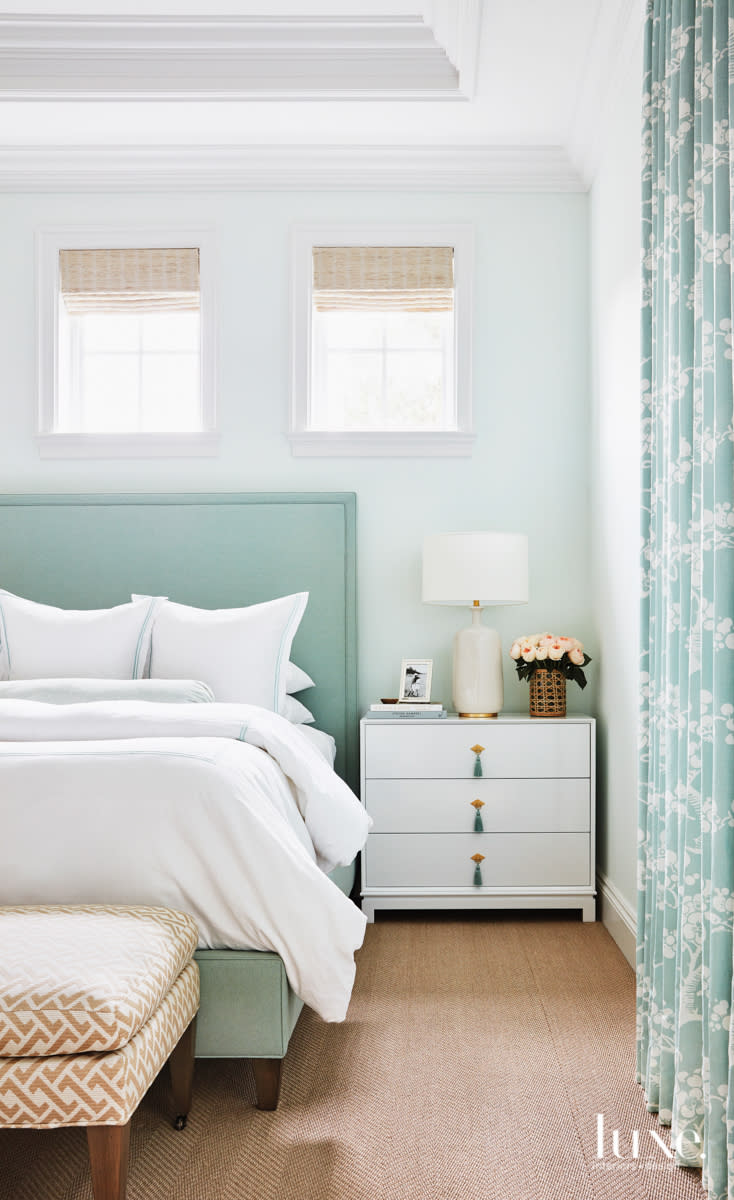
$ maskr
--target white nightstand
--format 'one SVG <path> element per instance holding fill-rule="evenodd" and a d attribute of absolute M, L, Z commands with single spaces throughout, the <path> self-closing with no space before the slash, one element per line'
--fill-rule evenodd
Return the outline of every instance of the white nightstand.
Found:
<path fill-rule="evenodd" d="M 361 723 L 361 796 L 374 824 L 362 857 L 362 908 L 370 922 L 378 909 L 540 908 L 581 908 L 584 922 L 595 920 L 595 723 L 593 718 L 537 719 L 509 714 L 490 721 L 450 717 L 442 720 L 364 718 Z"/>

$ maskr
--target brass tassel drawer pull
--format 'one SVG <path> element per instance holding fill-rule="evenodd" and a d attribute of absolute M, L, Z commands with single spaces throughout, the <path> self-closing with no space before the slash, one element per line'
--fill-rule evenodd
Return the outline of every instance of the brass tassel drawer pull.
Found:
<path fill-rule="evenodd" d="M 478 853 L 471 856 L 472 861 L 475 863 L 475 867 L 473 881 L 474 886 L 483 886 L 482 874 L 480 865 L 484 860 L 484 856 Z"/>
<path fill-rule="evenodd" d="M 484 807 L 484 802 L 480 799 L 477 798 L 471 802 L 472 807 L 474 807 L 475 811 L 474 825 L 473 826 L 474 832 L 484 832 L 484 828 L 482 819 L 481 808 Z"/>
<path fill-rule="evenodd" d="M 476 777 L 482 777 L 483 773 L 481 758 L 481 755 L 485 748 L 481 744 L 476 744 L 470 748 L 475 756 L 473 775 Z"/>

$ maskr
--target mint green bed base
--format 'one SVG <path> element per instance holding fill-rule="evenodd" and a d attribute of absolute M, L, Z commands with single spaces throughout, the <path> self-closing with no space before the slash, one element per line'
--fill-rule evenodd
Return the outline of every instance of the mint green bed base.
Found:
<path fill-rule="evenodd" d="M 311 595 L 290 656 L 316 680 L 317 687 L 303 695 L 320 728 L 336 737 L 336 769 L 356 791 L 359 776 L 356 659 L 356 496 L 352 493 L 208 493 L 198 494 L 0 495 L 0 586 L 26 598 L 70 608 L 98 608 L 125 602 L 132 593 L 166 595 L 177 601 L 204 607 L 237 607 L 307 589 Z M 283 1057 L 303 1004 L 289 986 L 281 957 L 272 953 L 236 950 L 197 951 L 201 977 L 201 1004 L 197 1033 L 197 1056 L 265 1059 L 274 1064 Z M 354 880 L 354 865 L 334 872 L 335 883 L 348 895 Z"/>
<path fill-rule="evenodd" d="M 201 985 L 201 1006 L 197 1022 L 196 1055 L 207 1058 L 236 1057 L 283 1059 L 304 1002 L 293 992 L 288 982 L 282 959 L 274 953 L 237 950 L 198 950 L 195 956 L 199 964 Z M 333 871 L 330 878 L 349 896 L 355 877 L 355 865 Z"/>

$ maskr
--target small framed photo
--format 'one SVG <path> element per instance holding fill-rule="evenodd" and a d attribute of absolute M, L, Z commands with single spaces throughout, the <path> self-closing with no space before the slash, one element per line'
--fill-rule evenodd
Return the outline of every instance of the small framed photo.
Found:
<path fill-rule="evenodd" d="M 421 703 L 429 703 L 431 692 L 432 660 L 428 659 L 403 659 L 402 664 L 398 702 Z"/>

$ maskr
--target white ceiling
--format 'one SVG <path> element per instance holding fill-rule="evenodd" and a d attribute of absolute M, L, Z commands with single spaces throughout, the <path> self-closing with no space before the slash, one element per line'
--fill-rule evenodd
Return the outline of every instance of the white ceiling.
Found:
<path fill-rule="evenodd" d="M 318 146 L 323 162 L 359 158 L 366 165 L 383 151 L 400 148 L 403 159 L 436 162 L 442 150 L 478 164 L 534 163 L 534 174 L 567 175 L 566 186 L 587 187 L 594 169 L 594 144 L 602 111 L 613 100 L 613 78 L 643 20 L 640 0 L 340 0 L 74 0 L 15 0 L 11 12 L 0 13 L 0 176 L 63 148 L 82 159 L 95 148 L 139 155 L 155 147 L 180 161 L 188 147 L 201 159 L 223 150 L 232 162 L 250 146 L 261 164 L 282 153 Z"/>

